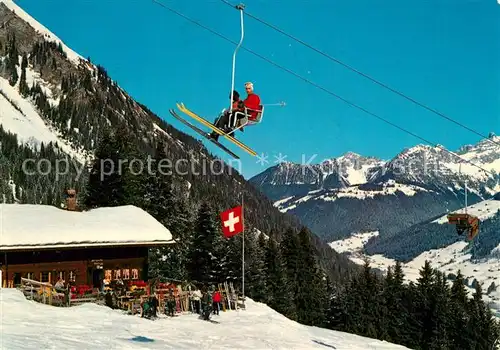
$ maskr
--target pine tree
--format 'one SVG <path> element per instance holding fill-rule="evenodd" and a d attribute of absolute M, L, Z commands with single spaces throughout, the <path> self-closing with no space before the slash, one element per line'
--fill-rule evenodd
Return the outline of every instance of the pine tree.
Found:
<path fill-rule="evenodd" d="M 328 284 L 328 288 L 329 304 L 327 309 L 325 313 L 326 315 L 326 327 L 330 329 L 341 331 L 347 331 L 347 326 L 348 310 L 347 310 L 345 298 L 347 294 L 345 290 L 343 290 L 341 286 L 335 288 L 332 284 Z"/>
<path fill-rule="evenodd" d="M 215 250 L 214 244 L 218 233 L 214 223 L 212 210 L 207 202 L 203 202 L 200 206 L 195 224 L 191 248 L 188 254 L 187 268 L 187 272 L 190 280 L 200 283 L 209 284 L 217 283 L 217 278 L 216 274 L 218 269 L 218 263 L 214 254 Z"/>
<path fill-rule="evenodd" d="M 266 288 L 265 261 L 265 251 L 262 247 L 263 243 L 260 241 L 265 239 L 261 232 L 257 236 L 255 231 L 245 236 L 246 267 L 245 272 L 245 280 L 248 287 L 245 288 L 246 292 L 245 294 L 257 302 L 265 302 L 267 293 Z"/>
<path fill-rule="evenodd" d="M 266 250 L 266 283 L 268 295 L 268 305 L 276 311 L 293 320 L 297 319 L 296 309 L 293 300 L 293 295 L 286 277 L 286 272 L 282 262 L 282 255 L 278 245 L 274 239 L 269 239 L 268 246 Z"/>
<path fill-rule="evenodd" d="M 360 335 L 364 335 L 365 333 L 364 325 L 367 323 L 364 314 L 364 310 L 363 297 L 361 289 L 362 284 L 361 281 L 362 273 L 352 275 L 350 279 L 343 290 L 343 295 L 338 297 L 335 305 L 340 311 L 341 316 L 343 316 L 344 331 Z M 377 307 L 374 304 L 373 307 Z"/>
<path fill-rule="evenodd" d="M 171 233 L 175 243 L 164 246 L 160 248 L 154 248 L 150 249 L 150 254 L 149 277 L 160 277 L 184 281 L 189 279 L 187 271 L 188 256 L 191 245 L 192 234 L 193 228 L 190 219 L 190 214 L 187 209 L 186 205 L 182 198 L 178 198 L 175 202 L 174 207 L 174 216 L 177 218 L 167 227 Z"/>
<path fill-rule="evenodd" d="M 19 55 L 17 47 L 15 34 L 13 35 L 8 35 L 7 52 L 7 61 L 6 66 L 9 73 L 10 71 L 9 82 L 12 87 L 18 82 L 19 76 L 17 70 L 17 65 L 19 65 Z"/>
<path fill-rule="evenodd" d="M 133 169 L 132 164 L 134 164 L 133 159 L 138 159 L 138 151 L 132 143 L 130 135 L 125 129 L 120 129 L 117 133 L 113 135 L 109 131 L 105 132 L 95 153 L 95 157 L 89 177 L 83 203 L 86 208 L 104 207 L 124 205 L 133 205 L 142 206 L 143 202 L 143 186 L 139 176 L 132 173 Z"/>
<path fill-rule="evenodd" d="M 157 164 L 160 160 L 166 157 L 164 150 L 164 143 L 160 142 L 155 151 L 154 157 L 148 159 L 147 163 L 148 171 L 140 178 L 144 181 L 141 185 L 143 196 L 141 206 L 146 211 L 165 226 L 170 229 L 176 220 L 175 213 L 174 196 L 172 188 L 172 178 L 171 174 L 166 174 L 153 170 L 153 164 Z"/>
<path fill-rule="evenodd" d="M 21 72 L 20 82 L 19 85 L 19 90 L 22 96 L 26 97 L 29 94 L 30 90 L 26 82 L 26 69 L 28 65 L 28 61 L 25 52 L 22 57 Z"/>
<path fill-rule="evenodd" d="M 391 342 L 396 342 L 401 341 L 406 330 L 404 326 L 409 317 L 408 311 L 403 304 L 403 295 L 405 286 L 403 284 L 404 280 L 404 276 L 400 262 L 398 261 L 393 269 L 389 268 L 386 276 L 383 297 L 383 301 L 385 304 L 387 324 L 386 326 L 387 334 L 384 339 Z"/>
<path fill-rule="evenodd" d="M 89 177 L 86 190 L 84 203 L 85 207 L 90 208 L 112 206 L 120 205 L 124 203 L 124 182 L 122 174 L 115 169 L 118 163 L 120 156 L 114 139 L 110 133 L 106 132 L 103 136 L 95 152 L 95 159 Z"/>
<path fill-rule="evenodd" d="M 469 315 L 467 311 L 467 304 L 468 300 L 467 296 L 467 292 L 465 288 L 463 276 L 460 270 L 459 270 L 456 277 L 453 282 L 450 293 L 450 308 L 454 311 L 450 316 L 450 342 L 453 348 L 459 348 L 463 344 L 467 344 L 471 335 L 467 329 L 467 325 L 469 324 Z"/>
<path fill-rule="evenodd" d="M 299 260 L 303 257 L 301 257 L 301 250 L 299 238 L 297 233 L 293 228 L 289 228 L 282 234 L 282 239 L 280 245 L 280 249 L 283 255 L 287 278 L 291 285 L 292 290 L 294 295 L 294 302 L 296 302 L 295 298 L 296 299 L 299 292 L 299 285 L 300 281 L 303 276 L 300 275 L 300 266 L 304 264 L 304 262 Z"/>
<path fill-rule="evenodd" d="M 179 240 L 178 213 L 172 188 L 172 179 L 170 174 L 166 174 L 155 170 L 156 165 L 160 160 L 165 158 L 164 144 L 159 142 L 152 158 L 148 158 L 147 165 L 148 171 L 141 177 L 143 194 L 140 205 L 145 210 L 166 227 L 171 232 L 172 236 L 176 243 L 158 248 L 154 248 L 150 249 L 150 262 L 149 273 L 151 277 L 160 277 L 178 279 L 183 275 L 180 271 L 185 269 L 180 258 L 179 250 L 186 242 Z"/>
<path fill-rule="evenodd" d="M 214 241 L 214 256 L 217 263 L 216 267 L 214 271 L 215 281 L 218 283 L 229 282 L 233 282 L 234 287 L 241 290 L 242 278 L 242 235 L 240 234 L 227 238 L 218 232 Z"/>
<path fill-rule="evenodd" d="M 368 260 L 366 260 L 363 267 L 363 270 L 360 277 L 358 295 L 362 299 L 359 301 L 362 314 L 361 320 L 362 318 L 361 333 L 368 337 L 377 338 L 382 333 L 379 327 L 383 327 L 385 323 L 384 317 L 385 313 L 384 307 L 381 296 L 382 294 L 381 282 L 373 272 L 371 268 Z"/>
<path fill-rule="evenodd" d="M 451 311 L 449 307 L 450 301 L 449 297 L 450 291 L 445 275 L 441 272 L 436 270 L 435 273 L 436 279 L 433 287 L 434 291 L 431 298 L 431 304 L 434 310 L 436 328 L 434 334 L 431 344 L 431 348 L 436 349 L 443 349 L 448 347 L 449 341 L 449 320 Z"/>
<path fill-rule="evenodd" d="M 436 290 L 435 286 L 437 281 L 436 277 L 436 273 L 432 268 L 429 261 L 426 260 L 420 272 L 420 276 L 417 280 L 417 290 L 419 298 L 417 305 L 417 317 L 422 325 L 419 343 L 422 346 L 428 348 L 434 348 L 436 342 L 436 338 L 438 338 L 438 313 L 435 296 Z"/>
<path fill-rule="evenodd" d="M 482 349 L 491 349 L 494 343 L 499 336 L 498 326 L 491 311 L 482 298 L 483 296 L 482 287 L 480 283 L 476 283 L 475 290 L 473 298 L 468 301 L 469 305 L 468 310 L 469 308 L 470 320 L 469 327 L 474 326 L 474 339 L 468 343 L 471 344 L 471 348 Z"/>
<path fill-rule="evenodd" d="M 297 309 L 298 321 L 303 324 L 321 327 L 325 325 L 325 302 L 327 298 L 326 289 L 326 284 L 316 261 L 313 248 L 310 237 L 311 233 L 304 227 L 300 231 L 298 235 L 298 243 L 299 249 L 297 258 L 300 260 L 300 265 L 297 266 L 296 276 L 291 275 L 296 278 L 295 283 L 296 290 L 295 303 Z"/>
<path fill-rule="evenodd" d="M 179 280 L 188 280 L 188 275 L 187 271 L 188 255 L 191 247 L 193 235 L 193 222 L 190 220 L 192 215 L 188 208 L 186 201 L 182 196 L 176 199 L 174 207 L 175 211 L 174 212 L 175 221 L 171 225 L 171 231 L 177 243 L 171 247 L 171 252 L 169 252 L 170 259 L 169 262 L 172 271 L 171 276 Z"/>

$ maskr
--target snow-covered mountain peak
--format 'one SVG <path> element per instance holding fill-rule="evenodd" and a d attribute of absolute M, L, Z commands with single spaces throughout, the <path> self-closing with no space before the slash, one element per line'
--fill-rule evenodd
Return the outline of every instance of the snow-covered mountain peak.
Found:
<path fill-rule="evenodd" d="M 346 159 L 354 160 L 362 158 L 363 157 L 359 154 L 351 151 L 349 151 L 347 152 L 341 156 L 337 158 L 336 159 L 340 161 Z"/>
<path fill-rule="evenodd" d="M 382 168 L 386 162 L 375 157 L 363 156 L 353 152 L 347 152 L 342 156 L 335 159 L 336 171 L 351 185 L 356 185 L 368 182 L 375 172 Z"/>
<path fill-rule="evenodd" d="M 282 161 L 278 163 L 277 166 L 280 169 L 287 169 L 294 166 L 294 163 L 289 161 Z"/>
<path fill-rule="evenodd" d="M 397 155 L 393 160 L 398 159 L 407 159 L 415 157 L 420 157 L 424 155 L 435 153 L 445 152 L 442 147 L 443 146 L 439 145 L 436 147 L 428 145 L 422 144 L 418 144 L 418 145 L 408 148 L 406 148 Z"/>

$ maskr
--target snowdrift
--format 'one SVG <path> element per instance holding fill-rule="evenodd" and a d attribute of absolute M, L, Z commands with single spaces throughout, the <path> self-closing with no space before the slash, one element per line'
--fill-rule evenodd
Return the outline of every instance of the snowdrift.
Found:
<path fill-rule="evenodd" d="M 284 317 L 263 304 L 247 300 L 247 310 L 221 312 L 220 316 L 213 316 L 214 323 L 199 320 L 196 315 L 188 314 L 169 319 L 162 315 L 159 319 L 152 321 L 94 304 L 88 304 L 67 308 L 59 308 L 26 300 L 20 291 L 13 289 L 0 289 L 0 349 L 83 349 L 100 348 L 123 349 L 322 349 L 408 349 L 401 346 L 345 333 L 301 325 Z"/>

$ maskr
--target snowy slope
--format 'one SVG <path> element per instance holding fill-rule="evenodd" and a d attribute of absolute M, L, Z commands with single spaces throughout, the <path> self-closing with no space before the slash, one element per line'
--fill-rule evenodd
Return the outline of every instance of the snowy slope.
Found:
<path fill-rule="evenodd" d="M 38 32 L 43 35 L 46 40 L 58 43 L 60 43 L 67 55 L 68 59 L 77 64 L 79 63 L 80 59 L 84 59 L 84 58 L 72 50 L 60 39 L 44 26 L 31 16 L 25 11 L 11 0 L 0 0 L 0 2 L 6 5 L 10 10 L 15 12 L 17 16 L 18 16 L 25 21 Z"/>
<path fill-rule="evenodd" d="M 61 150 L 83 163 L 87 160 L 87 155 L 74 149 L 68 142 L 61 137 L 50 127 L 45 122 L 32 103 L 21 96 L 16 88 L 10 85 L 7 79 L 0 77 L 0 123 L 5 130 L 10 132 L 16 134 L 21 143 L 28 143 L 33 146 L 38 148 L 41 142 L 45 144 L 51 142 L 56 143 L 60 146 Z"/>
<path fill-rule="evenodd" d="M 338 240 L 330 243 L 330 246 L 336 251 L 340 253 L 349 252 L 347 253 L 358 251 L 363 248 L 370 238 L 373 237 L 378 236 L 378 230 L 373 232 L 361 233 L 356 233 L 352 235 L 348 238 L 342 240 Z"/>
<path fill-rule="evenodd" d="M 247 311 L 230 311 L 214 317 L 218 324 L 205 322 L 190 314 L 182 315 L 173 319 L 163 317 L 154 321 L 124 314 L 120 311 L 93 304 L 82 305 L 69 308 L 59 308 L 28 301 L 24 297 L 21 292 L 13 289 L 0 289 L 0 348 L 7 350 L 38 349 L 89 349 L 93 348 L 130 349 L 302 349 L 335 349 L 339 350 L 372 349 L 408 349 L 401 346 L 345 333 L 301 325 L 284 317 L 263 304 L 247 300 Z"/>
<path fill-rule="evenodd" d="M 295 197 L 291 196 L 274 202 L 274 206 L 278 207 L 283 212 L 288 211 L 307 201 L 319 201 L 332 202 L 341 198 L 350 198 L 360 200 L 364 200 L 368 198 L 374 198 L 383 195 L 395 195 L 400 192 L 408 196 L 413 196 L 420 192 L 433 192 L 431 191 L 419 186 L 402 184 L 397 183 L 390 179 L 387 183 L 383 183 L 375 190 L 371 190 L 361 189 L 360 186 L 353 186 L 339 189 L 321 190 L 316 190 L 308 192 L 305 196 L 299 197 Z"/>
<path fill-rule="evenodd" d="M 492 217 L 500 210 L 500 200 L 490 199 L 492 200 L 487 200 L 476 203 L 473 205 L 467 207 L 467 213 L 473 215 L 477 217 L 482 221 Z M 433 221 L 440 224 L 448 223 L 447 215 L 445 215 Z M 463 208 L 452 213 L 465 213 L 465 209 Z"/>
<path fill-rule="evenodd" d="M 500 260 L 494 257 L 478 261 L 473 261 L 467 249 L 468 243 L 465 241 L 459 241 L 443 248 L 426 251 L 407 263 L 401 263 L 406 280 L 416 282 L 419 275 L 419 271 L 427 259 L 432 267 L 446 274 L 456 274 L 459 269 L 463 276 L 468 279 L 468 289 L 470 296 L 474 291 L 472 283 L 475 278 L 483 286 L 483 293 L 486 293 L 489 286 L 493 281 L 497 287 L 500 283 Z M 342 240 L 338 240 L 330 243 L 331 248 L 343 253 L 347 253 L 352 261 L 360 265 L 364 263 L 364 259 L 369 259 L 371 267 L 386 272 L 388 267 L 396 265 L 396 261 L 379 254 L 373 255 L 367 255 L 363 253 L 363 247 L 369 238 L 378 234 L 375 232 L 369 232 L 365 233 L 359 233 L 349 238 Z M 491 307 L 500 312 L 500 287 L 484 297 L 485 300 L 492 303 Z M 500 246 L 495 249 L 499 250 Z"/>
<path fill-rule="evenodd" d="M 72 156 L 82 163 L 91 160 L 89 152 L 81 150 L 66 140 L 59 131 L 47 125 L 30 98 L 23 98 L 19 92 L 19 79 L 15 86 L 10 86 L 7 80 L 0 78 L 0 91 L 13 106 L 7 106 L 8 102 L 0 96 L 0 122 L 4 129 L 16 134 L 21 142 L 29 142 L 33 147 L 42 143 L 57 142 L 63 152 Z M 91 71 L 95 81 L 97 79 L 98 67 L 88 61 L 69 47 L 57 36 L 11 0 L 0 0 L 1 4 L 5 6 L 47 40 L 61 45 L 67 59 L 76 67 L 85 67 Z M 62 96 L 61 83 L 53 84 L 43 79 L 39 73 L 35 71 L 30 63 L 26 69 L 26 83 L 28 87 L 38 84 L 47 97 L 49 104 L 54 107 L 59 104 Z M 145 118 L 149 122 L 146 112 L 119 87 L 122 99 L 127 101 L 132 107 L 136 118 Z M 154 124 L 155 131 L 171 138 L 159 125 Z M 124 111 L 117 110 L 113 113 L 123 116 Z M 21 76 L 21 66 L 17 65 L 18 76 Z M 68 130 L 74 122 L 70 119 L 67 125 Z M 72 132 L 80 133 L 78 129 L 73 127 Z M 3 59 L 3 50 L 0 54 L 0 60 Z M 23 59 L 20 55 L 18 63 Z M 182 148 L 182 143 L 178 141 Z"/>

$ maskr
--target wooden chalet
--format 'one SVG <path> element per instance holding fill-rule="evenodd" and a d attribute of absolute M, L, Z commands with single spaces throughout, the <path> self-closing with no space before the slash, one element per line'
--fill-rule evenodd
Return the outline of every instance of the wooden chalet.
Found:
<path fill-rule="evenodd" d="M 20 283 L 22 277 L 54 284 L 61 277 L 72 285 L 84 285 L 101 288 L 104 278 L 109 280 L 120 279 L 124 282 L 136 280 L 147 280 L 148 260 L 148 248 L 175 243 L 169 230 L 143 210 L 134 206 L 108 207 L 84 211 L 71 210 L 72 198 L 71 193 L 68 199 L 69 210 L 60 209 L 53 206 L 22 204 L 0 204 L 0 262 L 3 287 L 12 287 Z"/>

